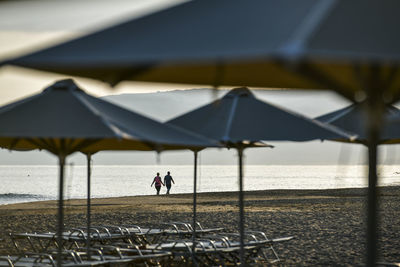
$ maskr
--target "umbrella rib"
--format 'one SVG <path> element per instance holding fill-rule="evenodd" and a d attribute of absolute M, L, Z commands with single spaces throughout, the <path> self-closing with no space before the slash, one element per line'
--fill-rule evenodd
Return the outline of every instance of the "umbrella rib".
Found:
<path fill-rule="evenodd" d="M 399 68 L 395 66 L 391 66 L 393 67 L 390 67 L 390 72 L 387 79 L 386 80 L 386 84 L 381 87 L 383 88 L 389 88 L 390 86 L 393 82 L 398 76 L 397 73 L 398 75 Z"/>
<path fill-rule="evenodd" d="M 342 110 L 344 111 L 331 118 L 327 121 L 324 121 L 324 123 L 330 123 L 336 121 L 338 119 L 339 119 L 347 114 L 349 114 L 352 110 L 353 109 L 349 108 L 345 110 Z"/>
<path fill-rule="evenodd" d="M 141 141 L 148 147 L 150 147 L 148 148 L 157 152 L 157 153 L 162 151 L 165 150 L 164 145 L 158 144 L 160 143 L 155 143 L 148 141 Z"/>
<path fill-rule="evenodd" d="M 65 144 L 63 140 L 63 138 L 57 138 L 58 141 L 59 139 L 59 145 L 57 145 L 56 140 L 55 138 L 48 138 L 47 140 L 47 144 L 51 147 L 53 147 L 53 150 L 56 151 L 58 152 L 56 153 L 65 152 Z M 43 139 L 43 142 L 46 142 L 46 139 Z"/>
<path fill-rule="evenodd" d="M 13 139 L 9 147 L 8 148 L 9 150 L 13 150 L 17 144 L 20 140 L 20 138 L 13 138 Z"/>
<path fill-rule="evenodd" d="M 366 80 L 365 77 L 362 72 L 363 72 L 362 67 L 360 63 L 355 63 L 353 67 L 354 72 L 357 79 L 361 84 L 361 86 L 365 91 L 368 87 L 369 89 L 369 81 Z M 368 70 L 366 71 L 372 71 L 370 67 L 372 66 L 368 65 L 367 66 Z M 368 75 L 370 75 L 369 73 Z"/>
<path fill-rule="evenodd" d="M 66 140 L 65 138 L 61 138 L 60 140 L 59 138 L 60 144 L 60 149 L 58 151 L 59 155 L 58 153 L 59 157 L 60 155 L 64 155 L 64 156 L 69 154 L 67 150 L 66 144 Z M 54 139 L 50 139 L 50 143 L 51 142 L 55 144 L 55 140 Z"/>
<path fill-rule="evenodd" d="M 310 64 L 306 63 L 302 63 L 298 68 L 298 71 L 306 77 L 316 81 L 322 85 L 324 85 L 331 89 L 335 90 L 346 98 L 351 99 L 355 96 L 352 95 L 354 94 L 348 93 L 354 91 L 352 90 L 346 86 L 340 84 L 336 81 L 325 74 L 318 69 L 317 69 Z M 278 64 L 282 65 L 282 63 L 278 63 Z"/>
<path fill-rule="evenodd" d="M 47 150 L 52 153 L 56 155 L 57 155 L 57 151 L 53 149 L 55 147 L 53 147 L 46 142 L 43 138 L 39 138 L 37 141 L 34 139 L 29 139 L 31 138 L 25 140 L 28 140 L 26 141 L 32 144 L 40 149 L 44 149 Z"/>
<path fill-rule="evenodd" d="M 3 112 L 7 112 L 14 109 L 14 108 L 18 107 L 23 104 L 28 103 L 33 100 L 40 97 L 43 93 L 43 92 L 36 95 L 29 97 L 26 98 L 16 102 L 12 103 L 0 108 L 0 112 L 3 113 Z"/>
<path fill-rule="evenodd" d="M 53 140 L 47 140 L 44 138 L 38 138 L 38 139 L 42 144 L 43 145 L 49 149 L 54 152 L 55 151 L 57 151 L 57 147 L 54 142 L 51 141 Z"/>
<path fill-rule="evenodd" d="M 59 139 L 60 146 L 58 150 L 58 155 L 62 155 L 62 154 L 66 155 L 67 154 L 65 141 L 67 141 L 63 138 Z M 52 139 L 49 140 L 52 144 L 56 145 L 56 140 Z"/>
<path fill-rule="evenodd" d="M 77 144 L 70 150 L 74 152 L 76 151 L 80 151 L 87 147 L 96 143 L 100 141 L 99 139 L 87 139 L 83 140 Z M 98 152 L 96 151 L 91 151 L 91 154 Z"/>
<path fill-rule="evenodd" d="M 385 85 L 381 88 L 390 88 L 391 84 L 395 81 L 398 75 L 397 75 L 399 72 L 399 68 L 395 66 L 392 66 L 390 70 L 390 73 L 386 81 L 385 80 Z M 394 99 L 398 99 L 399 93 L 397 93 L 391 98 Z M 393 101 L 394 100 L 390 101 L 393 102 Z"/>
<path fill-rule="evenodd" d="M 214 89 L 218 89 L 218 85 L 219 87 L 222 83 L 223 84 L 224 73 L 225 71 L 225 66 L 222 60 L 218 60 L 215 67 L 215 76 L 213 84 L 212 84 Z"/>
<path fill-rule="evenodd" d="M 91 142 L 95 142 L 94 143 L 98 141 L 98 139 L 83 139 L 82 142 L 79 143 L 78 139 L 74 139 L 71 138 L 67 139 L 66 140 L 66 141 L 70 141 L 66 144 L 67 154 L 70 154 L 74 152 L 79 151 L 82 149 L 82 144 L 87 146 L 93 143 Z M 85 140 L 88 144 L 86 145 Z M 74 144 L 77 143 L 76 145 Z"/>
<path fill-rule="evenodd" d="M 232 105 L 230 111 L 228 119 L 226 125 L 224 136 L 222 137 L 222 141 L 226 141 L 230 140 L 230 132 L 232 127 L 234 116 L 236 112 L 238 101 L 238 97 L 234 97 Z"/>
<path fill-rule="evenodd" d="M 65 141 L 65 150 L 67 154 L 73 153 L 74 152 L 72 148 L 71 150 L 70 147 L 72 147 L 72 143 L 73 144 L 75 139 L 71 138 L 66 138 Z"/>
<path fill-rule="evenodd" d="M 304 50 L 305 45 L 308 40 L 316 30 L 321 23 L 322 20 L 326 17 L 328 13 L 336 4 L 336 0 L 327 0 L 323 1 L 320 1 L 316 3 L 307 16 L 304 16 L 304 19 L 288 42 L 284 45 L 282 51 L 290 55 L 300 56 L 300 55 Z"/>

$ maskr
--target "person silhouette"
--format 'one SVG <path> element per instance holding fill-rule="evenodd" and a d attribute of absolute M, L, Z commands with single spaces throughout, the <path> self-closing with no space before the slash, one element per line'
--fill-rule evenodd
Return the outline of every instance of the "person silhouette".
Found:
<path fill-rule="evenodd" d="M 151 186 L 154 184 L 157 192 L 157 195 L 159 195 L 161 187 L 161 185 L 164 185 L 162 181 L 160 175 L 159 177 L 159 173 L 158 172 L 155 178 L 154 178 L 152 183 Z"/>
<path fill-rule="evenodd" d="M 166 194 L 169 194 L 170 192 L 171 186 L 172 186 L 171 182 L 175 184 L 175 183 L 171 175 L 170 176 L 170 172 L 168 171 L 166 176 L 164 178 L 164 183 L 167 188 L 167 190 Z"/>

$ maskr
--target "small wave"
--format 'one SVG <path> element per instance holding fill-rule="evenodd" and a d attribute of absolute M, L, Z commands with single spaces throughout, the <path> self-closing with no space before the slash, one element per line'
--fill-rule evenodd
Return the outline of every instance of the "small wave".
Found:
<path fill-rule="evenodd" d="M 6 193 L 4 194 L 0 194 L 0 199 L 6 199 L 4 198 L 11 199 L 17 199 L 15 198 L 24 199 L 28 198 L 30 199 L 34 198 L 35 199 L 41 199 L 46 198 L 42 195 L 30 194 L 24 194 L 10 193 Z"/>
<path fill-rule="evenodd" d="M 0 194 L 0 205 L 15 204 L 17 203 L 32 202 L 47 200 L 48 200 L 52 199 L 47 196 L 34 194 L 24 194 L 10 193 L 6 193 L 4 194 Z"/>

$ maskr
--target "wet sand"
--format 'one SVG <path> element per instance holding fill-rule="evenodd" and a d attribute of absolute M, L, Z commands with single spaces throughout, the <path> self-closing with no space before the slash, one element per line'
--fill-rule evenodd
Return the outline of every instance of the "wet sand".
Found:
<path fill-rule="evenodd" d="M 282 261 L 281 266 L 363 266 L 365 261 L 366 231 L 366 189 L 336 189 L 334 190 L 279 190 L 246 192 L 245 199 L 246 229 L 265 231 L 270 239 L 285 236 L 294 236 L 294 240 L 274 245 Z M 192 194 L 171 195 L 167 196 L 146 196 L 97 199 L 92 200 L 92 217 L 93 225 L 132 224 L 155 227 L 161 222 L 178 221 L 192 222 Z M 44 202 L 26 203 L 0 206 L 0 255 L 15 254 L 8 236 L 8 232 L 56 231 L 57 201 L 45 201 Z M 400 262 L 400 187 L 386 187 L 380 189 L 379 224 L 379 240 L 378 244 L 380 260 L 388 262 Z M 204 227 L 223 227 L 229 232 L 238 232 L 238 195 L 234 192 L 219 193 L 198 193 L 198 219 Z M 71 200 L 65 202 L 65 227 L 84 227 L 86 223 L 86 200 Z"/>

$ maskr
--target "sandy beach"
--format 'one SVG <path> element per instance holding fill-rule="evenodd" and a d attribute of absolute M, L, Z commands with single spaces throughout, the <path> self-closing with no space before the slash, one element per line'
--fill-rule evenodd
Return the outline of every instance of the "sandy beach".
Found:
<path fill-rule="evenodd" d="M 265 231 L 270 239 L 285 236 L 295 236 L 293 240 L 274 246 L 282 260 L 280 264 L 284 266 L 364 266 L 365 257 L 366 229 L 365 210 L 366 202 L 366 189 L 336 189 L 332 190 L 281 190 L 245 192 L 246 229 Z M 92 217 L 93 225 L 116 224 L 134 224 L 156 227 L 160 222 L 179 221 L 192 221 L 192 194 L 173 195 L 147 196 L 93 199 Z M 16 254 L 7 235 L 11 232 L 56 231 L 56 223 L 57 201 L 45 201 L 44 202 L 26 203 L 0 206 L 0 255 Z M 400 262 L 400 187 L 380 187 L 380 196 L 379 258 L 386 262 Z M 238 196 L 234 191 L 225 193 L 202 193 L 198 195 L 198 220 L 206 227 L 224 227 L 226 231 L 238 232 Z M 65 221 L 66 227 L 84 226 L 86 221 L 86 200 L 71 200 L 66 202 L 65 211 Z"/>

